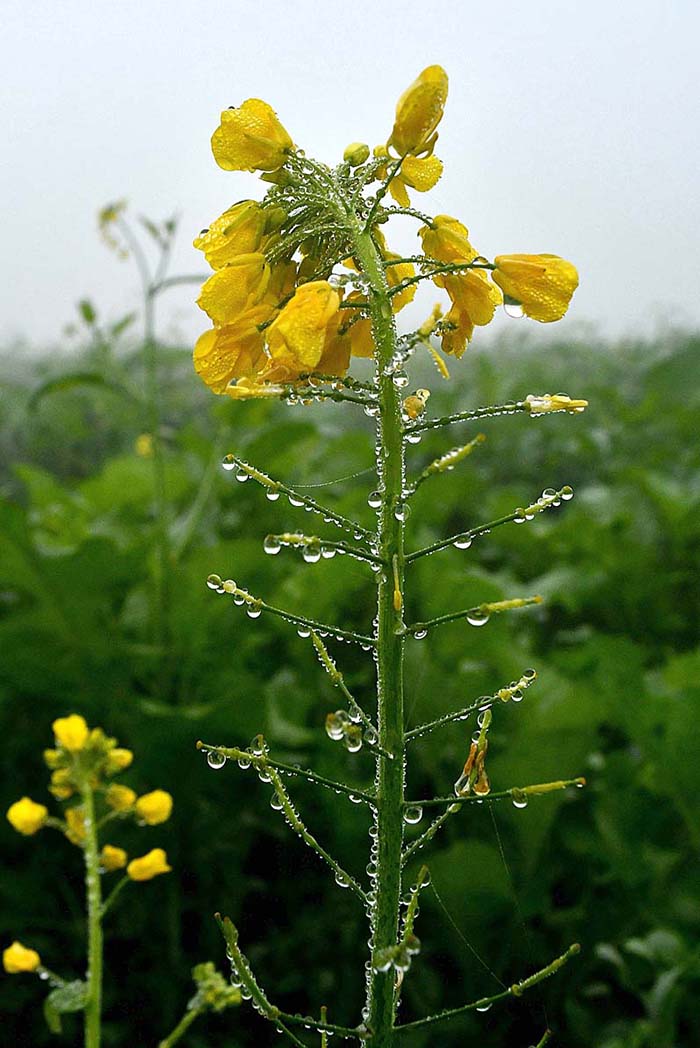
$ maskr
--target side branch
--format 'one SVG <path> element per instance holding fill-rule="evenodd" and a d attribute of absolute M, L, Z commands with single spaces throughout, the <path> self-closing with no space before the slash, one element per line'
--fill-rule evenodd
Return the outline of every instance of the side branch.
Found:
<path fill-rule="evenodd" d="M 514 401 L 499 405 L 485 407 L 419 422 L 405 429 L 406 433 L 414 433 L 446 426 L 454 423 L 519 412 L 526 412 L 533 417 L 560 412 L 576 414 L 583 412 L 588 405 L 587 400 L 573 399 L 564 394 L 551 395 L 547 394 L 536 395 L 531 394 L 521 401 Z"/>
<path fill-rule="evenodd" d="M 470 625 L 479 626 L 484 625 L 489 619 L 491 615 L 528 606 L 541 604 L 543 600 L 542 596 L 536 595 L 528 598 L 516 598 L 492 602 L 486 602 L 468 609 L 446 614 L 424 622 L 413 623 L 406 628 L 407 632 L 422 638 L 429 630 L 438 626 L 466 618 Z"/>
<path fill-rule="evenodd" d="M 466 720 L 473 713 L 477 711 L 484 711 L 498 701 L 505 703 L 511 700 L 518 702 L 522 697 L 522 692 L 537 680 L 537 672 L 533 669 L 526 669 L 518 680 L 513 681 L 510 685 L 504 686 L 492 695 L 483 695 L 470 705 L 459 710 L 442 716 L 406 732 L 405 739 L 409 741 L 429 733 L 440 727 L 453 722 Z"/>
<path fill-rule="evenodd" d="M 573 490 L 568 484 L 559 490 L 546 489 L 537 501 L 526 507 L 518 507 L 511 513 L 466 531 L 436 542 L 428 546 L 407 555 L 406 562 L 410 562 L 452 546 L 463 549 L 468 547 L 474 538 L 488 533 L 495 528 L 511 522 L 520 523 L 531 520 L 536 515 L 554 506 L 559 506 L 562 501 L 569 501 L 573 496 Z M 418 481 L 413 490 L 418 486 Z"/>
<path fill-rule="evenodd" d="M 280 609 L 267 603 L 260 598 L 254 597 L 245 590 L 238 587 L 233 580 L 223 580 L 217 575 L 210 575 L 207 580 L 207 585 L 218 593 L 232 595 L 235 603 L 241 605 L 245 604 L 250 617 L 256 618 L 263 610 L 310 632 L 315 631 L 323 635 L 329 634 L 338 639 L 351 641 L 369 649 L 375 645 L 375 640 L 371 637 L 341 629 L 335 626 L 318 622 Z"/>
<path fill-rule="evenodd" d="M 373 543 L 375 539 L 374 533 L 342 515 L 320 504 L 316 500 L 293 489 L 281 481 L 274 480 L 268 475 L 233 454 L 229 454 L 224 457 L 223 464 L 225 469 L 231 470 L 237 467 L 239 471 L 254 479 L 270 492 L 287 495 L 291 505 L 295 507 L 307 506 L 314 512 L 320 514 L 327 522 L 332 523 L 342 530 L 351 532 L 355 535 Z"/>
<path fill-rule="evenodd" d="M 573 943 L 565 953 L 537 972 L 496 995 L 485 997 L 465 1005 L 455 1008 L 412 1022 L 400 1025 L 395 1028 L 399 1034 L 409 1030 L 413 1030 L 446 1020 L 469 1011 L 486 1008 L 495 1003 L 511 997 L 518 997 L 547 978 L 555 974 L 574 956 L 581 952 L 579 943 Z"/>
<path fill-rule="evenodd" d="M 234 747 L 226 747 L 213 745 L 197 740 L 196 748 L 206 754 L 213 753 L 221 756 L 228 760 L 235 760 L 245 766 L 252 766 L 256 768 L 273 768 L 287 774 L 295 776 L 325 787 L 335 792 L 339 792 L 351 797 L 358 798 L 371 805 L 375 804 L 375 799 L 373 795 L 358 788 L 352 788 L 342 783 L 320 775 L 312 771 L 274 759 L 265 754 L 255 754 L 251 750 Z"/>
<path fill-rule="evenodd" d="M 523 787 L 513 787 L 505 790 L 484 795 L 471 794 L 460 796 L 443 797 L 420 800 L 406 801 L 406 807 L 429 807 L 447 804 L 456 808 L 462 804 L 474 802 L 500 800 L 506 798 L 511 798 L 517 802 L 527 801 L 530 796 L 542 795 L 574 787 L 583 788 L 586 784 L 586 780 L 583 776 L 572 779 L 552 781 L 547 783 L 535 784 Z"/>

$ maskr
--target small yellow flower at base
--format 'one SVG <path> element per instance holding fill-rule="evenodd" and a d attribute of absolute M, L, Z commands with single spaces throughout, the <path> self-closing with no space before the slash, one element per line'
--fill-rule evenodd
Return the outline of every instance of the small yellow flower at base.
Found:
<path fill-rule="evenodd" d="M 65 818 L 67 826 L 66 836 L 70 842 L 81 847 L 86 839 L 86 830 L 83 809 L 77 805 L 66 810 L 65 814 Z"/>
<path fill-rule="evenodd" d="M 100 865 L 105 872 L 111 872 L 122 869 L 126 866 L 128 859 L 127 852 L 122 848 L 110 845 L 104 845 L 100 853 Z"/>
<path fill-rule="evenodd" d="M 402 405 L 404 413 L 412 420 L 419 418 L 425 410 L 430 393 L 428 389 L 420 388 L 405 398 Z"/>
<path fill-rule="evenodd" d="M 48 817 L 48 810 L 44 805 L 33 802 L 30 798 L 25 796 L 11 805 L 6 814 L 7 819 L 16 831 L 26 836 L 32 835 L 39 831 L 45 824 Z"/>
<path fill-rule="evenodd" d="M 157 825 L 167 820 L 172 812 L 173 800 L 170 794 L 163 790 L 158 789 L 138 798 L 135 805 L 135 811 L 138 818 L 147 825 Z"/>
<path fill-rule="evenodd" d="M 415 155 L 432 150 L 436 136 L 435 132 L 443 114 L 448 91 L 448 78 L 444 69 L 438 65 L 432 65 L 423 70 L 419 76 L 400 97 L 397 106 L 394 126 L 388 144 L 394 147 L 400 157 L 410 153 Z"/>
<path fill-rule="evenodd" d="M 14 941 L 10 946 L 4 949 L 3 954 L 3 966 L 6 972 L 10 974 L 15 974 L 27 972 L 34 972 L 41 966 L 41 960 L 40 955 L 35 951 L 25 947 L 18 941 Z"/>
<path fill-rule="evenodd" d="M 107 754 L 105 770 L 107 775 L 112 775 L 124 770 L 132 764 L 133 760 L 133 752 L 125 748 L 116 747 Z"/>
<path fill-rule="evenodd" d="M 66 717 L 55 720 L 52 727 L 57 744 L 72 753 L 80 751 L 85 745 L 89 736 L 89 728 L 84 718 L 76 714 L 72 714 Z"/>
<path fill-rule="evenodd" d="M 152 434 L 148 433 L 143 433 L 138 436 L 135 442 L 135 450 L 138 455 L 143 458 L 152 458 L 154 453 L 154 443 Z"/>
<path fill-rule="evenodd" d="M 525 254 L 499 255 L 493 260 L 496 267 L 491 277 L 511 301 L 520 305 L 525 316 L 543 323 L 553 322 L 562 318 L 578 285 L 578 273 L 572 263 L 555 255 L 547 254 L 534 255 Z"/>
<path fill-rule="evenodd" d="M 313 281 L 301 285 L 292 298 L 285 306 L 268 330 L 268 345 L 270 354 L 275 362 L 296 371 L 298 374 L 315 369 L 322 356 L 329 324 L 339 308 L 340 296 L 327 281 Z"/>
<path fill-rule="evenodd" d="M 105 795 L 105 800 L 107 804 L 113 811 L 120 812 L 126 812 L 133 808 L 137 799 L 137 795 L 134 790 L 126 786 L 118 784 L 112 784 L 107 789 Z"/>
<path fill-rule="evenodd" d="M 164 850 L 160 848 L 155 848 L 145 855 L 129 862 L 126 870 L 128 877 L 134 881 L 140 882 L 149 880 L 157 876 L 171 871 L 171 867 L 167 863 L 167 856 Z"/>
<path fill-rule="evenodd" d="M 253 171 L 258 170 L 269 172 L 275 171 L 283 165 L 293 147 L 292 139 L 279 121 L 272 107 L 261 99 L 248 99 L 238 108 L 225 109 L 221 114 L 221 122 L 211 138 L 212 151 L 217 164 L 225 170 Z"/>

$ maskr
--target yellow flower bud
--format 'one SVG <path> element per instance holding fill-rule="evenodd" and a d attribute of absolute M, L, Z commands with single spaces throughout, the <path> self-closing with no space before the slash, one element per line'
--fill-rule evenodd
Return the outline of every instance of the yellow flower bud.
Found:
<path fill-rule="evenodd" d="M 62 766 L 65 761 L 65 756 L 60 750 L 54 749 L 46 749 L 43 754 L 45 763 L 49 769 L 56 769 Z"/>
<path fill-rule="evenodd" d="M 170 872 L 172 868 L 167 863 L 167 856 L 164 850 L 159 847 L 139 858 L 132 860 L 127 867 L 127 874 L 133 881 L 146 881 L 164 873 Z"/>
<path fill-rule="evenodd" d="M 10 946 L 4 949 L 3 954 L 3 966 L 6 972 L 10 974 L 14 974 L 26 972 L 34 972 L 41 964 L 41 959 L 38 953 L 31 949 L 25 947 L 18 941 L 14 941 Z"/>
<path fill-rule="evenodd" d="M 564 394 L 553 395 L 546 393 L 539 395 L 529 394 L 525 399 L 525 404 L 532 415 L 562 411 L 573 413 L 582 413 L 588 405 L 588 401 L 583 399 L 573 399 Z"/>
<path fill-rule="evenodd" d="M 207 314 L 216 326 L 223 326 L 236 321 L 247 303 L 252 304 L 260 300 L 265 292 L 269 278 L 269 268 L 262 253 L 250 253 L 237 256 L 225 267 L 217 271 L 203 284 L 197 303 Z"/>
<path fill-rule="evenodd" d="M 368 144 L 357 142 L 353 142 L 345 148 L 343 155 L 343 159 L 353 167 L 363 164 L 368 158 L 370 154 L 370 150 Z"/>
<path fill-rule="evenodd" d="M 467 228 L 456 219 L 448 215 L 442 214 L 434 217 L 432 226 L 423 226 L 419 231 L 425 255 L 436 260 L 447 263 L 462 261 L 470 262 L 475 258 L 477 253 L 469 242 L 469 234 Z"/>
<path fill-rule="evenodd" d="M 128 858 L 127 852 L 121 848 L 107 844 L 102 847 L 100 854 L 100 865 L 105 872 L 110 872 L 122 869 L 126 866 Z"/>
<path fill-rule="evenodd" d="M 540 322 L 547 323 L 561 319 L 566 312 L 573 294 L 578 285 L 578 273 L 573 264 L 557 256 L 549 254 L 531 255 L 523 254 L 497 256 L 494 260 L 496 268 L 491 277 L 511 303 L 519 304 L 525 315 Z"/>
<path fill-rule="evenodd" d="M 296 371 L 297 374 L 313 370 L 319 362 L 323 353 L 327 329 L 340 304 L 340 297 L 327 281 L 313 281 L 301 285 L 292 298 L 285 306 L 268 330 L 268 341 L 270 353 L 274 361 Z"/>
<path fill-rule="evenodd" d="M 6 814 L 8 820 L 15 830 L 26 836 L 33 835 L 44 826 L 48 817 L 48 810 L 44 805 L 33 802 L 30 798 L 25 796 L 11 805 Z"/>
<path fill-rule="evenodd" d="M 158 789 L 138 798 L 135 805 L 136 815 L 141 821 L 149 825 L 157 825 L 167 820 L 172 812 L 173 800 L 170 794 L 163 790 Z"/>
<path fill-rule="evenodd" d="M 213 269 L 218 270 L 232 261 L 237 255 L 255 253 L 260 249 L 265 222 L 265 215 L 257 201 L 245 200 L 236 204 L 225 212 L 194 240 L 193 246 L 204 253 L 206 260 Z"/>
<path fill-rule="evenodd" d="M 66 836 L 70 842 L 81 847 L 86 837 L 86 830 L 84 818 L 84 812 L 82 808 L 77 805 L 66 810 L 65 815 L 66 824 L 67 824 Z"/>
<path fill-rule="evenodd" d="M 136 802 L 137 796 L 136 792 L 132 789 L 126 786 L 118 784 L 111 784 L 105 792 L 105 800 L 108 806 L 113 810 L 117 812 L 126 812 L 133 808 Z"/>
<path fill-rule="evenodd" d="M 448 91 L 448 78 L 444 69 L 438 65 L 432 65 L 423 70 L 419 76 L 401 96 L 397 104 L 395 122 L 388 144 L 392 145 L 401 156 L 411 153 L 415 155 L 432 150 L 436 136 L 435 132 L 443 114 Z"/>
<path fill-rule="evenodd" d="M 148 433 L 142 433 L 136 438 L 135 445 L 135 450 L 138 455 L 143 458 L 152 458 L 154 453 L 154 443 L 152 434 Z"/>
<path fill-rule="evenodd" d="M 133 763 L 133 752 L 125 748 L 116 747 L 107 754 L 105 770 L 108 775 L 115 774 L 128 768 Z"/>
<path fill-rule="evenodd" d="M 271 106 L 260 99 L 248 99 L 238 108 L 225 109 L 221 114 L 221 122 L 211 139 L 212 150 L 217 164 L 225 170 L 258 171 L 274 172 L 282 166 L 293 147 L 292 139 L 279 121 Z"/>
<path fill-rule="evenodd" d="M 81 715 L 73 714 L 66 717 L 57 719 L 53 723 L 53 729 L 57 744 L 72 753 L 80 751 L 85 745 L 89 736 L 89 731 L 87 723 Z"/>
<path fill-rule="evenodd" d="M 58 769 L 52 772 L 49 790 L 53 796 L 60 800 L 65 800 L 72 796 L 74 792 L 74 787 L 69 769 Z"/>

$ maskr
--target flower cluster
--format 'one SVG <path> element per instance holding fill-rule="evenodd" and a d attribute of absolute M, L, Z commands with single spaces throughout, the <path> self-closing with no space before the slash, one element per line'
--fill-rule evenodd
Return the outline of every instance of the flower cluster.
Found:
<path fill-rule="evenodd" d="M 238 399 L 285 396 L 307 377 L 338 378 L 347 374 L 352 356 L 372 358 L 376 353 L 365 280 L 353 255 L 358 229 L 370 234 L 383 267 L 394 313 L 411 301 L 420 282 L 427 279 L 446 292 L 451 305 L 445 314 L 440 310 L 423 341 L 436 333 L 445 354 L 462 357 L 476 327 L 488 324 L 501 304 L 511 316 L 527 316 L 545 324 L 562 318 L 579 281 L 575 266 L 552 254 L 496 255 L 492 262 L 473 249 L 466 226 L 449 215 L 421 216 L 411 209 L 409 191 L 425 192 L 436 186 L 444 166 L 433 153 L 448 93 L 448 76 L 438 64 L 425 68 L 398 100 L 393 128 L 385 144 L 376 147 L 371 157 L 368 145 L 356 141 L 346 148 L 341 165 L 334 169 L 305 158 L 266 101 L 251 99 L 223 112 L 211 142 L 215 161 L 226 171 L 259 171 L 263 180 L 272 184 L 262 202 L 246 199 L 229 208 L 193 241 L 214 271 L 202 288 L 198 302 L 214 325 L 198 339 L 194 353 L 195 370 L 214 393 Z M 405 260 L 389 250 L 381 227 L 396 211 L 427 219 L 419 231 L 424 254 Z M 383 203 L 387 192 L 399 206 L 389 209 Z"/>

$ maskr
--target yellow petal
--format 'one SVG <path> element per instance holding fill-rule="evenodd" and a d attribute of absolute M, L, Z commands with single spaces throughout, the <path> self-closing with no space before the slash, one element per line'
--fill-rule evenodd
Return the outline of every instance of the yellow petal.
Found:
<path fill-rule="evenodd" d="M 250 200 L 243 200 L 227 210 L 194 240 L 193 246 L 204 253 L 206 260 L 213 269 L 219 269 L 231 262 L 237 255 L 255 253 L 260 248 L 265 222 L 264 213 L 257 202 Z"/>
<path fill-rule="evenodd" d="M 41 960 L 39 954 L 35 951 L 25 947 L 18 941 L 15 941 L 3 951 L 3 967 L 7 973 L 12 974 L 35 971 L 41 964 Z"/>
<path fill-rule="evenodd" d="M 549 254 L 530 255 L 526 254 L 498 255 L 494 260 L 496 267 L 491 277 L 507 297 L 521 305 L 524 313 L 531 318 L 546 323 L 561 319 L 566 312 L 572 296 L 578 285 L 578 273 L 573 264 L 557 256 Z"/>
<path fill-rule="evenodd" d="M 432 227 L 424 226 L 419 230 L 425 255 L 445 263 L 460 261 L 472 261 L 477 254 L 468 239 L 469 235 L 467 228 L 458 220 L 447 215 L 439 215 L 434 218 Z"/>
<path fill-rule="evenodd" d="M 433 188 L 439 180 L 443 172 L 443 164 L 435 155 L 420 157 L 407 156 L 404 160 L 400 170 L 401 178 L 406 184 L 420 192 L 425 192 Z"/>
<path fill-rule="evenodd" d="M 338 309 L 340 301 L 339 295 L 327 281 L 313 281 L 300 286 L 292 298 L 282 310 L 268 330 L 268 346 L 272 359 L 292 369 L 296 369 L 298 374 L 315 369 L 322 355 L 328 324 Z"/>
<path fill-rule="evenodd" d="M 259 367 L 264 357 L 264 335 L 258 327 L 273 314 L 270 307 L 262 304 L 245 311 L 231 324 L 205 332 L 197 341 L 194 352 L 194 370 L 215 394 L 223 394 L 233 379 L 252 375 Z"/>
<path fill-rule="evenodd" d="M 158 789 L 137 798 L 135 805 L 135 812 L 140 821 L 148 825 L 157 825 L 167 820 L 172 812 L 173 802 L 172 796 L 164 790 Z"/>
<path fill-rule="evenodd" d="M 43 827 L 48 817 L 48 810 L 44 805 L 33 802 L 30 798 L 25 796 L 11 805 L 6 814 L 7 819 L 16 831 L 26 836 L 32 835 Z"/>
<path fill-rule="evenodd" d="M 448 78 L 443 68 L 438 65 L 432 65 L 423 70 L 419 76 L 402 95 L 397 104 L 395 121 L 389 142 L 401 156 L 411 153 L 419 154 L 427 148 L 443 115 L 448 89 Z"/>
<path fill-rule="evenodd" d="M 127 865 L 127 874 L 131 880 L 142 882 L 149 880 L 161 874 L 170 872 L 172 868 L 167 864 L 167 856 L 164 850 L 159 847 L 139 858 L 134 859 Z"/>
<path fill-rule="evenodd" d="M 83 748 L 89 736 L 89 730 L 85 720 L 81 715 L 71 714 L 70 716 L 58 719 L 53 722 L 53 729 L 57 744 L 70 752 L 77 752 Z"/>
<path fill-rule="evenodd" d="M 257 302 L 265 292 L 269 278 L 269 270 L 264 255 L 260 253 L 252 253 L 238 256 L 228 265 L 214 273 L 204 284 L 197 300 L 198 305 L 205 311 L 215 325 L 220 326 L 231 323 L 241 313 L 248 302 Z"/>
<path fill-rule="evenodd" d="M 283 165 L 289 152 L 293 147 L 293 142 L 280 122 L 271 106 L 259 99 L 248 99 L 238 108 L 229 109 L 222 112 L 220 125 L 211 137 L 212 150 L 216 161 L 224 170 L 259 170 L 269 172 L 275 171 Z"/>

